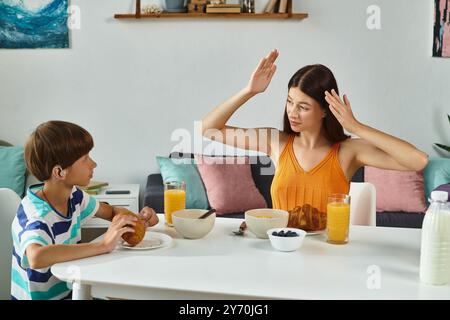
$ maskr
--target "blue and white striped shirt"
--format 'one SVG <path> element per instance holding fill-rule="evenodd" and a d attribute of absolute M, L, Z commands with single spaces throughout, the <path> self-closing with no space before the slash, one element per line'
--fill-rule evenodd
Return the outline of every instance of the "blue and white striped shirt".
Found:
<path fill-rule="evenodd" d="M 31 269 L 26 255 L 27 246 L 34 243 L 42 245 L 63 244 L 78 244 L 81 239 L 81 225 L 93 217 L 99 207 L 98 200 L 78 188 L 74 187 L 68 203 L 68 216 L 66 217 L 57 212 L 51 205 L 37 196 L 36 191 L 43 189 L 43 184 L 32 185 L 27 191 L 27 196 L 22 200 L 12 224 L 13 247 L 12 258 L 11 289 L 11 299 L 62 299 L 69 295 L 71 291 L 66 282 L 60 280 L 51 273 L 50 267 L 41 269 Z"/>

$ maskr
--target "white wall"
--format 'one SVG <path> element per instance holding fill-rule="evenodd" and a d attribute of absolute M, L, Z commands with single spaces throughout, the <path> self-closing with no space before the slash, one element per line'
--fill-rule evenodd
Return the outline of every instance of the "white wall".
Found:
<path fill-rule="evenodd" d="M 147 174 L 158 171 L 154 156 L 167 154 L 177 142 L 170 140 L 173 129 L 184 128 L 193 131 L 194 121 L 199 120 L 212 108 L 245 85 L 258 60 L 274 47 L 280 51 L 278 70 L 267 92 L 251 101 L 232 118 L 232 124 L 240 126 L 281 126 L 287 82 L 295 71 L 306 64 L 322 63 L 333 69 L 342 93 L 348 93 L 355 115 L 360 121 L 407 140 L 434 156 L 433 142 L 450 143 L 449 128 L 445 113 L 450 112 L 450 59 L 431 58 L 433 0 L 294 0 L 295 12 L 308 12 L 311 16 L 305 20 L 152 20 L 130 21 L 113 19 L 113 14 L 133 11 L 133 0 L 73 0 L 81 9 L 81 30 L 71 31 L 71 48 L 54 50 L 0 50 L 0 138 L 21 145 L 36 125 L 50 119 L 62 119 L 80 124 L 91 132 L 96 144 L 92 154 L 99 165 L 94 178 L 116 182 L 140 183 L 144 188 Z M 371 31 L 366 28 L 366 9 L 371 3 L 381 7 L 381 30 Z"/>

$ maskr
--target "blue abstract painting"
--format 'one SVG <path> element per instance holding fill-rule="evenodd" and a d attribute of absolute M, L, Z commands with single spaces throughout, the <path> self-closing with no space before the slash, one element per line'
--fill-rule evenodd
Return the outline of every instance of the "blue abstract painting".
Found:
<path fill-rule="evenodd" d="M 69 35 L 67 23 L 68 13 L 68 0 L 0 0 L 0 48 L 65 48 L 69 47 Z"/>

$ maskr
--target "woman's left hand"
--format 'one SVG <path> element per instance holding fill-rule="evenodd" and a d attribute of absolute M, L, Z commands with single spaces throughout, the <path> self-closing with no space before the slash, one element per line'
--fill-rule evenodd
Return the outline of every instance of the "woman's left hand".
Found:
<path fill-rule="evenodd" d="M 139 216 L 140 216 L 145 220 L 145 224 L 147 228 L 156 225 L 159 221 L 159 219 L 156 213 L 153 209 L 146 206 L 140 211 Z"/>
<path fill-rule="evenodd" d="M 329 104 L 329 108 L 333 114 L 346 131 L 350 133 L 355 133 L 356 129 L 360 124 L 355 118 L 352 112 L 350 102 L 345 94 L 343 97 L 344 101 L 341 100 L 341 99 L 334 89 L 332 89 L 331 92 L 325 91 L 325 99 Z"/>

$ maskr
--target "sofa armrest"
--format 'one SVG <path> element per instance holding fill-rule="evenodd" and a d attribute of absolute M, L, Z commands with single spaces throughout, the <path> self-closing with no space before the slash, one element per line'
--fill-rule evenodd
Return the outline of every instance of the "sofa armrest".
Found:
<path fill-rule="evenodd" d="M 144 198 L 144 205 L 152 208 L 158 213 L 164 213 L 164 189 L 163 180 L 161 174 L 152 174 L 148 176 L 146 188 Z"/>

